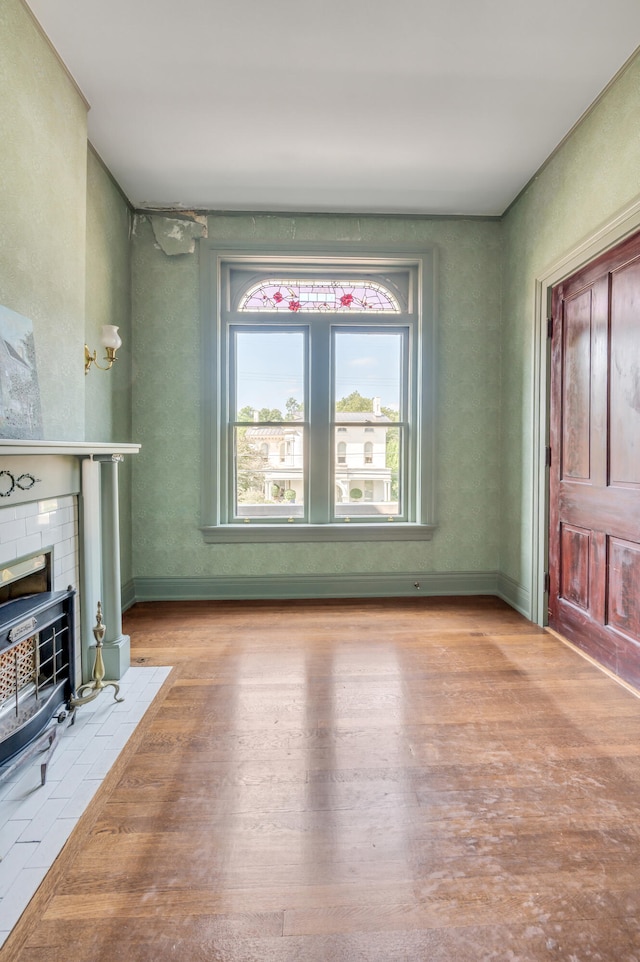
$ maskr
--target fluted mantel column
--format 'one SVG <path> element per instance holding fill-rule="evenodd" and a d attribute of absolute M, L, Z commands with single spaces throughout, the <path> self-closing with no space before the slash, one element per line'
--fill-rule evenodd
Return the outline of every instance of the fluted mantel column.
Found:
<path fill-rule="evenodd" d="M 90 678 L 93 665 L 93 627 L 95 623 L 97 604 L 101 600 L 106 631 L 102 653 L 107 677 L 116 680 L 122 677 L 130 665 L 130 638 L 122 633 L 122 616 L 120 570 L 120 543 L 118 493 L 118 465 L 123 459 L 120 454 L 100 455 L 82 461 L 81 528 L 83 587 L 81 595 L 82 657 L 82 672 L 84 682 Z"/>
<path fill-rule="evenodd" d="M 122 455 L 113 455 L 111 459 L 102 461 L 101 468 L 102 496 L 102 575 L 103 593 L 102 606 L 106 631 L 103 644 L 103 658 L 108 679 L 117 679 L 121 677 L 130 665 L 130 638 L 122 633 L 119 504 L 118 491 L 118 466 L 123 460 Z"/>

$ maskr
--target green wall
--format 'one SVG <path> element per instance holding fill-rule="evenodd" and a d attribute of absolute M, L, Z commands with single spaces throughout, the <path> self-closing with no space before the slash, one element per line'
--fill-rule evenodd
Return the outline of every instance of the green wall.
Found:
<path fill-rule="evenodd" d="M 126 349 L 114 373 L 84 375 L 83 348 L 85 341 L 96 348 L 102 323 L 120 324 L 125 342 L 130 338 L 130 302 L 129 207 L 112 179 L 87 144 L 87 107 L 82 97 L 21 0 L 2 0 L 0 7 L 0 265 L 0 303 L 33 321 L 43 418 L 43 437 L 50 440 L 130 440 L 130 366 Z"/>
<path fill-rule="evenodd" d="M 519 585 L 528 586 L 531 578 L 532 540 L 536 538 L 532 514 L 534 479 L 533 475 L 534 423 L 532 401 L 534 366 L 535 281 L 542 278 L 552 264 L 562 259 L 620 211 L 637 199 L 640 193 L 640 56 L 636 56 L 519 198 L 504 218 L 504 270 L 501 342 L 502 347 L 501 408 L 502 415 L 501 504 L 501 536 L 500 571 Z"/>
<path fill-rule="evenodd" d="M 105 324 L 117 325 L 123 342 L 117 361 L 108 373 L 92 368 L 84 378 L 85 396 L 85 440 L 132 442 L 131 413 L 132 406 L 130 233 L 132 216 L 130 206 L 98 156 L 90 147 L 87 153 L 85 338 L 91 352 L 97 349 L 99 362 L 103 363 L 104 350 L 100 346 L 101 327 Z M 121 551 L 121 575 L 123 584 L 130 582 L 133 576 L 131 542 L 131 458 L 127 457 L 119 468 L 120 514 L 122 536 Z"/>
<path fill-rule="evenodd" d="M 20 0 L 2 0 L 0 7 L 0 225 L 0 304 L 33 320 L 45 439 L 82 439 L 84 434 L 84 377 L 81 359 L 84 330 L 85 284 L 85 226 L 87 129 L 86 105 Z"/>
<path fill-rule="evenodd" d="M 85 440 L 106 441 L 131 441 L 131 339 L 130 305 L 131 297 L 130 272 L 130 234 L 131 213 L 129 205 L 109 173 L 93 150 L 89 148 L 87 155 L 86 267 L 85 336 L 91 351 L 97 349 L 99 363 L 103 363 L 104 349 L 100 347 L 101 327 L 106 324 L 118 326 L 123 343 L 117 360 L 108 374 L 92 367 L 85 380 Z"/>
<path fill-rule="evenodd" d="M 209 241 L 309 242 L 359 241 L 373 245 L 435 245 L 439 255 L 438 392 L 438 530 L 431 542 L 371 544 L 318 544 L 204 545 L 200 532 L 200 467 L 201 423 L 199 270 L 197 253 L 168 255 L 158 245 L 147 216 L 137 215 L 133 247 L 134 384 L 133 435 L 143 448 L 134 465 L 133 564 L 136 578 L 219 578 L 368 573 L 492 571 L 498 570 L 499 396 L 501 224 L 494 221 L 408 218 L 212 214 L 209 218 Z"/>
<path fill-rule="evenodd" d="M 197 254 L 164 253 L 145 214 L 136 215 L 130 241 L 131 213 L 116 184 L 87 144 L 86 104 L 20 0 L 1 0 L 0 21 L 0 303 L 33 319 L 46 439 L 141 441 L 143 452 L 123 469 L 123 580 L 310 576 L 501 571 L 503 588 L 526 607 L 532 564 L 534 480 L 534 303 L 536 278 L 640 195 L 640 57 L 633 60 L 500 221 L 427 218 L 210 214 L 207 225 L 211 241 L 308 242 L 361 241 L 366 245 L 435 246 L 439 254 L 438 391 L 438 530 L 431 542 L 386 544 L 204 545 L 199 532 L 201 412 L 199 275 Z M 96 348 L 102 323 L 118 324 L 125 343 L 114 371 L 83 373 L 83 344 Z"/>

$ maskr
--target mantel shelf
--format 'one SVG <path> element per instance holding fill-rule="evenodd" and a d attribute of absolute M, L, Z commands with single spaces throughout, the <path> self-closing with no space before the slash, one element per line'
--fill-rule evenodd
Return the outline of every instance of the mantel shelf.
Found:
<path fill-rule="evenodd" d="M 92 442 L 29 440 L 0 439 L 0 455 L 21 456 L 44 455 L 64 455 L 85 458 L 91 458 L 95 456 L 117 454 L 128 455 L 137 454 L 140 449 L 140 444 L 112 442 Z"/>

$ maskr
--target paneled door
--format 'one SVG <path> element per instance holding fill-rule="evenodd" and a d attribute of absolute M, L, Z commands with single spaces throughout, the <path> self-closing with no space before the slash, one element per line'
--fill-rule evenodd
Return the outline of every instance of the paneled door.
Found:
<path fill-rule="evenodd" d="M 551 350 L 551 432 L 549 563 L 549 625 L 623 678 L 640 686 L 640 235 L 635 235 L 553 289 L 553 320 Z"/>

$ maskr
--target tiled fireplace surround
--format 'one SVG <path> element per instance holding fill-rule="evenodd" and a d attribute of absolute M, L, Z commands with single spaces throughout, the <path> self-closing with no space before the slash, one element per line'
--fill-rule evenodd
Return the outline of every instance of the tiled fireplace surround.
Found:
<path fill-rule="evenodd" d="M 120 679 L 129 666 L 129 638 L 122 634 L 118 499 L 118 464 L 125 456 L 137 453 L 140 445 L 0 440 L 0 569 L 17 559 L 52 549 L 52 590 L 64 590 L 70 585 L 77 589 L 78 606 L 76 650 L 77 678 L 86 681 L 91 675 L 93 664 L 92 642 L 97 602 L 101 601 L 107 630 L 104 642 L 104 661 L 108 678 Z"/>
<path fill-rule="evenodd" d="M 17 559 L 51 549 L 54 560 L 52 576 L 52 590 L 58 591 L 79 583 L 79 550 L 77 497 L 73 495 L 65 495 L 8 507 L 0 506 L 0 568 L 9 565 Z"/>

